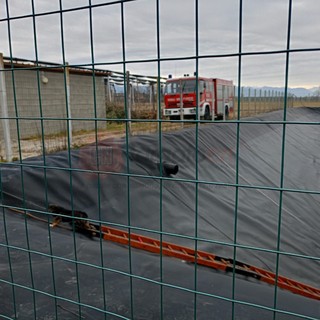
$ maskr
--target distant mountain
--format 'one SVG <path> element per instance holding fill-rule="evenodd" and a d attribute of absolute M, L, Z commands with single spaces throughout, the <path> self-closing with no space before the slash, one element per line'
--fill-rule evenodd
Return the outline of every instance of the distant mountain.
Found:
<path fill-rule="evenodd" d="M 254 96 L 254 92 L 256 89 L 256 93 L 258 97 L 260 94 L 260 90 L 263 97 L 265 94 L 265 92 L 268 96 L 270 90 L 270 94 L 272 94 L 272 92 L 279 92 L 283 93 L 285 88 L 281 87 L 275 87 L 266 86 L 262 87 L 242 87 L 241 90 L 241 94 L 246 97 L 249 96 L 249 92 L 250 96 Z M 319 94 L 319 87 L 314 87 L 310 89 L 307 89 L 302 87 L 299 87 L 295 88 L 288 88 L 288 93 L 297 97 L 301 97 L 312 96 Z M 236 97 L 238 92 L 237 87 L 236 89 Z"/>
<path fill-rule="evenodd" d="M 241 93 L 244 97 L 248 97 L 250 92 L 250 97 L 254 97 L 254 92 L 256 89 L 256 95 L 259 96 L 261 90 L 261 95 L 264 96 L 265 94 L 268 96 L 270 90 L 270 94 L 277 92 L 284 93 L 284 88 L 282 87 L 273 87 L 269 86 L 257 87 L 249 87 L 245 86 L 241 88 Z M 320 89 L 319 87 L 315 87 L 308 89 L 302 87 L 299 87 L 295 88 L 288 88 L 288 93 L 297 97 L 304 97 L 311 96 L 320 95 Z M 144 93 L 148 93 L 150 89 L 151 88 L 147 85 L 139 85 L 139 92 Z M 123 93 L 124 91 L 123 85 L 119 85 L 115 84 L 114 89 L 116 93 Z M 236 86 L 235 90 L 235 94 L 237 97 L 238 93 L 238 89 Z M 136 88 L 135 86 L 135 90 L 137 90 Z"/>

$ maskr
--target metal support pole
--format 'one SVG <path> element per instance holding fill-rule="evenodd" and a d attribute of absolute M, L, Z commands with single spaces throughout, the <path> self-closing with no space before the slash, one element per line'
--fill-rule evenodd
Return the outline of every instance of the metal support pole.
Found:
<path fill-rule="evenodd" d="M 180 80 L 180 113 L 181 127 L 185 126 L 184 125 L 184 118 L 183 101 L 183 95 L 182 80 Z M 199 108 L 199 103 L 197 107 L 199 109 L 197 110 L 201 110 Z"/>
<path fill-rule="evenodd" d="M 0 95 L 1 113 L 1 118 L 3 130 L 4 137 L 5 151 L 5 157 L 6 161 L 12 161 L 12 148 L 10 132 L 10 125 L 8 117 L 8 108 L 7 97 L 6 88 L 5 75 L 4 66 L 3 55 L 4 54 L 0 53 Z"/>
<path fill-rule="evenodd" d="M 66 79 L 66 87 L 67 103 L 68 121 L 68 127 L 67 125 L 68 135 L 70 145 L 72 145 L 73 138 L 72 135 L 72 119 L 71 108 L 70 91 L 71 93 L 70 86 L 70 72 L 69 65 L 70 64 L 66 63 L 65 73 Z"/>
<path fill-rule="evenodd" d="M 108 74 L 107 79 L 107 89 L 108 99 L 111 104 L 112 101 L 111 92 L 110 81 L 110 77 Z"/>
<path fill-rule="evenodd" d="M 135 98 L 135 99 L 134 103 L 138 105 L 139 107 L 140 101 L 140 92 L 139 87 L 139 83 L 137 80 L 136 84 L 135 95 L 136 93 Z"/>
<path fill-rule="evenodd" d="M 131 98 L 131 103 L 133 109 L 135 105 L 135 89 L 134 84 L 133 82 L 130 86 Z"/>
<path fill-rule="evenodd" d="M 149 82 L 149 103 L 151 107 L 152 104 L 152 82 Z"/>

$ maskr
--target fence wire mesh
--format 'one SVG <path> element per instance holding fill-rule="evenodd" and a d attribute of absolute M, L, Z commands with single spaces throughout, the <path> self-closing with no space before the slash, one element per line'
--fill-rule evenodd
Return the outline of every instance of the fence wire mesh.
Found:
<path fill-rule="evenodd" d="M 319 5 L 317 1 L 260 1 L 159 0 L 87 1 L 18 1 L 0 0 L 0 65 L 1 143 L 0 296 L 0 318 L 9 319 L 320 319 L 319 302 L 284 291 L 282 275 L 314 287 L 319 287 L 319 236 L 316 231 L 320 223 L 314 208 L 319 205 L 319 152 L 309 148 L 319 146 L 319 117 L 315 110 L 319 107 L 319 23 L 312 13 Z M 194 91 L 196 104 L 193 117 L 189 118 L 180 113 L 176 118 L 164 116 L 166 88 L 167 74 L 177 78 L 194 74 L 195 84 L 205 77 L 233 80 L 232 106 L 221 114 L 222 119 L 215 119 L 216 109 L 208 119 L 199 108 L 205 92 L 196 84 Z M 225 257 L 228 272 L 205 271 L 201 263 L 205 250 Z M 274 286 L 260 283 L 256 271 L 253 278 L 247 267 L 240 265 L 239 260 L 263 267 L 274 274 Z M 167 241 L 193 249 L 194 260 L 187 264 L 182 255 L 168 253 Z M 314 86 L 313 91 L 301 96 L 290 88 L 299 85 Z M 154 238 L 154 253 L 141 253 L 137 248 L 152 246 L 142 236 Z M 108 227 L 125 231 L 125 236 L 104 231 Z M 294 214 L 296 209 L 305 214 L 314 213 L 311 220 Z M 298 29 L 309 12 L 308 27 Z M 304 227 L 303 239 L 291 235 Z M 168 255 L 179 257 L 179 264 L 172 264 Z M 179 175 L 167 173 L 179 164 Z M 253 208 L 262 214 L 246 215 Z M 51 203 L 68 209 L 54 210 Z M 224 220 L 215 217 L 218 207 Z M 261 147 L 261 142 L 269 144 L 266 150 Z M 113 240 L 125 246 L 112 246 Z M 179 111 L 185 102 L 180 98 Z M 303 155 L 292 160 L 296 152 Z M 186 254 L 186 249 L 180 249 L 179 254 Z M 298 170 L 296 176 L 289 170 Z"/>

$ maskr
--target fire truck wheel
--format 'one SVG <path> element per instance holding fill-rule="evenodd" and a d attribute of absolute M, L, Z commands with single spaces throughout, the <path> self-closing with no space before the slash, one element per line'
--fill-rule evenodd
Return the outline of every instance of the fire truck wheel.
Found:
<path fill-rule="evenodd" d="M 204 120 L 210 120 L 210 110 L 208 106 L 206 106 L 204 117 Z"/>
<path fill-rule="evenodd" d="M 227 105 L 225 107 L 225 115 L 226 119 L 228 119 L 229 113 L 229 109 Z"/>

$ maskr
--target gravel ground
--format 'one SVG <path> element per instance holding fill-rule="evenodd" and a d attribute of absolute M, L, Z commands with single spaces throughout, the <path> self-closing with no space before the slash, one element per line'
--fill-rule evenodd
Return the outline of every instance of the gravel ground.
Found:
<path fill-rule="evenodd" d="M 38 156 L 43 154 L 43 149 L 45 149 L 46 154 L 54 153 L 55 152 L 68 149 L 68 142 L 66 136 L 55 136 L 53 137 L 45 137 L 44 142 L 41 138 L 25 139 L 21 139 L 19 144 L 17 140 L 12 140 L 13 160 L 15 161 L 20 159 L 20 153 L 23 160 L 30 157 Z M 84 133 L 78 134 L 74 134 L 72 138 L 72 144 L 71 148 L 78 148 L 95 142 L 96 140 L 101 141 L 110 138 L 118 138 L 126 136 L 125 130 L 106 130 L 97 132 L 97 139 L 95 132 Z M 146 128 L 132 129 L 132 135 L 146 134 L 158 132 L 155 124 L 153 128 L 146 126 Z M 181 124 L 170 124 L 164 123 L 162 126 L 161 131 L 173 131 L 181 128 Z M 0 157 L 3 162 L 5 158 L 5 149 L 3 140 L 0 143 Z"/>

